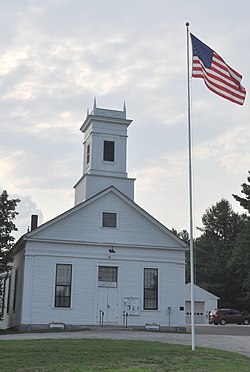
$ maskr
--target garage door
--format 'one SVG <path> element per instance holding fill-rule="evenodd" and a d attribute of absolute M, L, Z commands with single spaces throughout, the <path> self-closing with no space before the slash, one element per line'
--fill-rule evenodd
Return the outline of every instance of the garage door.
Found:
<path fill-rule="evenodd" d="M 194 315 L 194 319 L 196 324 L 204 324 L 205 322 L 204 306 L 204 302 L 195 301 L 194 307 L 195 309 Z M 186 301 L 186 324 L 190 324 L 191 322 L 191 303 L 190 301 Z"/>

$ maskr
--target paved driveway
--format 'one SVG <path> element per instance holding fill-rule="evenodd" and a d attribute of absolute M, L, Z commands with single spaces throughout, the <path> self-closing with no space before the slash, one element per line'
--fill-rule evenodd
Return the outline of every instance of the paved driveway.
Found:
<path fill-rule="evenodd" d="M 233 324 L 219 325 L 212 325 L 203 324 L 201 325 L 196 325 L 196 333 L 199 334 L 205 334 L 220 335 L 245 336 L 249 336 L 250 338 L 250 324 L 249 326 Z M 187 331 L 191 333 L 191 327 L 187 325 Z"/>
<path fill-rule="evenodd" d="M 164 333 L 162 332 L 135 331 L 124 329 L 98 328 L 94 330 L 86 330 L 75 332 L 60 332 L 38 333 L 23 333 L 0 335 L 0 340 L 50 339 L 109 339 L 132 340 L 156 341 L 166 343 L 181 344 L 190 345 L 191 349 L 191 334 Z M 246 335 L 245 336 L 233 335 L 224 335 L 204 334 L 196 333 L 195 340 L 196 347 L 205 347 L 219 349 L 238 353 L 250 357 L 250 336 Z M 244 326 L 249 328 L 250 332 L 250 326 Z"/>

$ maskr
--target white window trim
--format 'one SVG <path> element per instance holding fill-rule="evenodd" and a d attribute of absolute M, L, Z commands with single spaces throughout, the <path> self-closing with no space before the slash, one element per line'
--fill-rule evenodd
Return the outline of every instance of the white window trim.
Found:
<path fill-rule="evenodd" d="M 116 165 L 117 161 L 117 143 L 118 143 L 116 138 L 110 137 L 104 137 L 103 135 L 102 140 L 102 147 L 101 158 L 101 162 L 104 164 L 112 165 Z M 104 149 L 104 141 L 114 142 L 114 161 L 108 161 L 103 159 Z"/>
<path fill-rule="evenodd" d="M 86 171 L 86 172 L 91 168 L 92 160 L 92 145 L 91 141 L 87 141 L 85 144 L 85 150 L 84 159 L 84 163 Z M 88 145 L 90 150 L 89 155 L 89 162 L 87 162 L 87 151 Z"/>
<path fill-rule="evenodd" d="M 60 261 L 58 261 L 54 263 L 54 269 L 53 286 L 54 286 L 53 291 L 52 305 L 52 309 L 61 311 L 66 310 L 66 311 L 74 309 L 73 308 L 73 301 L 74 297 L 73 294 L 74 276 L 74 264 L 71 262 L 65 261 L 67 262 Z M 70 307 L 56 307 L 55 304 L 56 284 L 56 269 L 57 265 L 71 265 L 71 290 Z"/>
<path fill-rule="evenodd" d="M 160 292 L 161 294 L 160 285 L 160 268 L 161 267 L 152 265 L 148 264 L 150 265 L 143 265 L 142 270 L 142 289 L 141 287 L 142 293 L 142 297 L 141 311 L 148 313 L 150 312 L 155 313 L 155 312 L 159 312 L 161 311 L 160 304 Z M 157 269 L 158 271 L 158 309 L 156 310 L 148 310 L 144 309 L 144 269 Z"/>
<path fill-rule="evenodd" d="M 103 210 L 101 211 L 100 222 L 100 227 L 103 229 L 110 229 L 115 230 L 119 229 L 119 215 L 117 211 L 111 210 Z M 116 214 L 116 227 L 107 227 L 103 226 L 103 213 L 111 213 Z"/>

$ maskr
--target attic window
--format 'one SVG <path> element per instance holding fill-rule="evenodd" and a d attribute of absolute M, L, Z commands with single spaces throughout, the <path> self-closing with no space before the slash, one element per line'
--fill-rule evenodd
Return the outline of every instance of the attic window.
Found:
<path fill-rule="evenodd" d="M 117 213 L 111 212 L 102 212 L 102 227 L 117 228 Z"/>
<path fill-rule="evenodd" d="M 115 143 L 112 141 L 104 141 L 103 154 L 103 160 L 105 161 L 109 161 L 114 162 Z"/>

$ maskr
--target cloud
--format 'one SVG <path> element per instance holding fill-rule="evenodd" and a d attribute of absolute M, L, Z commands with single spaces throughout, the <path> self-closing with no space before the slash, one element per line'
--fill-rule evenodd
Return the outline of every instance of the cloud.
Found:
<path fill-rule="evenodd" d="M 24 234 L 29 230 L 30 230 L 31 222 L 31 215 L 34 214 L 38 215 L 38 218 L 39 224 L 42 224 L 44 217 L 42 211 L 38 208 L 37 204 L 33 201 L 30 195 L 28 195 L 10 194 L 7 189 L 7 191 L 9 196 L 8 199 L 18 199 L 21 201 L 16 205 L 16 210 L 18 213 L 15 219 L 14 218 L 14 222 L 18 229 L 18 231 L 13 231 L 11 234 L 17 239 Z M 0 192 L 1 194 L 4 188 L 0 187 Z"/>
<path fill-rule="evenodd" d="M 232 153 L 227 155 L 223 156 L 219 159 L 219 162 L 223 168 L 228 174 L 233 175 L 243 175 L 246 170 L 250 169 L 249 165 L 250 163 L 250 154 L 249 154 Z"/>
<path fill-rule="evenodd" d="M 33 214 L 38 215 L 38 224 L 42 224 L 43 222 L 44 217 L 42 211 L 38 208 L 37 204 L 33 201 L 30 195 L 15 195 L 12 197 L 21 199 L 19 204 L 18 204 L 16 209 L 19 214 L 18 214 L 16 218 L 15 223 L 18 227 L 18 232 L 14 233 L 16 237 L 19 237 L 24 234 L 29 230 L 30 230 L 31 224 L 31 215 Z"/>
<path fill-rule="evenodd" d="M 249 126 L 239 126 L 235 128 L 227 131 L 220 135 L 212 141 L 208 142 L 198 145 L 194 148 L 194 158 L 201 160 L 207 160 L 212 159 L 216 161 L 228 174 L 242 174 L 242 170 L 243 171 L 249 168 L 250 161 L 249 151 L 250 131 Z"/>
<path fill-rule="evenodd" d="M 250 129 L 249 125 L 245 125 L 245 126 L 240 125 L 235 128 L 231 129 L 231 130 L 224 133 L 222 137 L 220 137 L 218 141 L 218 145 L 223 148 L 224 151 L 231 152 L 238 149 L 246 149 L 246 147 L 249 147 L 250 135 Z"/>
<path fill-rule="evenodd" d="M 244 1 L 237 31 L 230 28 L 235 20 L 235 6 L 222 1 L 218 6 L 221 11 L 226 3 L 227 15 L 222 21 L 220 12 L 214 13 L 208 1 L 197 7 L 196 1 L 182 2 L 139 0 L 116 1 L 58 0 L 38 3 L 30 0 L 3 2 L 0 19 L 4 34 L 0 41 L 1 52 L 0 67 L 0 106 L 1 114 L 0 137 L 0 173 L 2 185 L 13 194 L 29 195 L 43 213 L 45 221 L 73 205 L 72 186 L 82 174 L 82 135 L 78 130 L 84 119 L 88 107 L 91 111 L 95 95 L 100 107 L 121 109 L 125 99 L 129 118 L 135 120 L 129 128 L 128 151 L 129 175 L 136 175 L 136 198 L 141 204 L 149 207 L 153 214 L 174 226 L 183 225 L 183 213 L 182 205 L 186 205 L 186 194 L 187 160 L 187 103 L 186 36 L 185 23 L 188 19 L 195 35 L 219 52 L 232 67 L 238 68 L 243 75 L 243 85 L 248 87 L 250 83 L 248 72 L 249 57 L 245 47 L 248 43 L 249 25 L 249 3 Z M 249 105 L 247 99 L 244 107 L 237 107 L 208 91 L 202 80 L 196 79 L 192 82 L 192 116 L 194 164 L 197 170 L 199 210 L 219 196 L 243 181 L 249 167 Z M 210 181 L 217 179 L 216 188 L 212 193 Z M 200 17 L 200 13 L 207 14 L 206 19 Z M 211 29 L 211 16 L 214 24 Z"/>

